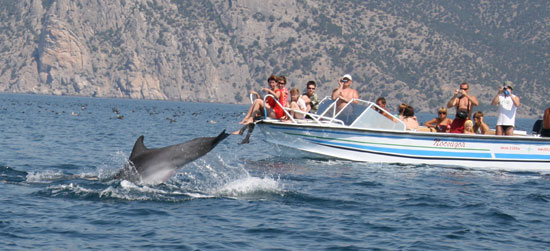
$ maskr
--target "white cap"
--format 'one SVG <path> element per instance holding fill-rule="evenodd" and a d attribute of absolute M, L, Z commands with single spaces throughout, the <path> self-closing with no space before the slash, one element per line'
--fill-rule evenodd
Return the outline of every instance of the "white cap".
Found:
<path fill-rule="evenodd" d="M 342 78 L 342 79 L 346 78 L 350 80 L 352 80 L 352 78 L 350 74 L 345 74 Z"/>

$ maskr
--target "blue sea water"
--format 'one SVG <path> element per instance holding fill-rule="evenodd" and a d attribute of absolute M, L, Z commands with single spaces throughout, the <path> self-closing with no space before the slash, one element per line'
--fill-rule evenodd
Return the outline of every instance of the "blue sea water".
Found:
<path fill-rule="evenodd" d="M 543 173 L 491 171 L 430 165 L 376 164 L 352 162 L 304 154 L 265 143 L 259 130 L 254 133 L 249 145 L 238 145 L 243 136 L 231 136 L 216 147 L 212 152 L 180 169 L 176 175 L 165 183 L 153 186 L 110 179 L 126 162 L 136 139 L 145 134 L 145 146 L 158 147 L 179 143 L 196 137 L 215 136 L 225 129 L 235 130 L 247 106 L 237 105 L 26 95 L 0 94 L 0 248 L 10 250 L 84 250 L 174 249 L 183 250 L 359 250 L 363 249 L 450 250 L 537 250 L 550 248 L 550 229 L 547 222 L 550 216 L 550 175 Z M 518 128 L 529 131 L 534 120 L 519 119 Z M 421 122 L 434 115 L 422 115 Z"/>

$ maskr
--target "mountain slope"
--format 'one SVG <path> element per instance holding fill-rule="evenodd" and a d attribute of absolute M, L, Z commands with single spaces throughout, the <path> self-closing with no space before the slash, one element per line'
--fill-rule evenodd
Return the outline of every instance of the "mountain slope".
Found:
<path fill-rule="evenodd" d="M 518 112 L 520 116 L 538 116 L 546 105 L 544 96 L 548 92 L 550 40 L 550 4 L 544 1 L 472 2 L 444 2 L 432 0 L 410 1 L 329 1 L 291 0 L 273 1 L 230 0 L 190 1 L 148 0 L 142 1 L 26 0 L 20 1 L 0 0 L 0 57 L 0 91 L 7 92 L 135 98 L 234 103 L 247 102 L 248 91 L 266 86 L 265 80 L 271 73 L 288 76 L 290 86 L 302 88 L 308 80 L 317 80 L 319 94 L 328 95 L 342 74 L 351 73 L 362 98 L 369 99 L 386 96 L 392 108 L 403 102 L 410 103 L 419 111 L 434 112 L 437 107 L 444 105 L 460 82 L 471 82 L 472 93 L 480 99 L 480 109 L 490 114 L 497 109 L 488 105 L 504 79 L 515 82 L 515 93 L 521 97 L 522 105 Z"/>

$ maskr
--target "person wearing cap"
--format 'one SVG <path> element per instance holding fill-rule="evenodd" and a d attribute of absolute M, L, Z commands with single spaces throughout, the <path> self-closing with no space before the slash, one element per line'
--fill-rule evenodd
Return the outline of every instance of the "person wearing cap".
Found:
<path fill-rule="evenodd" d="M 350 74 L 346 74 L 338 81 L 339 87 L 333 90 L 332 95 L 332 99 L 334 100 L 338 99 L 337 106 L 337 111 L 339 111 L 348 103 L 353 99 L 359 99 L 359 97 L 358 92 L 350 87 L 352 83 L 352 78 Z"/>
<path fill-rule="evenodd" d="M 516 95 L 512 94 L 513 87 L 511 81 L 505 81 L 504 86 L 500 86 L 497 94 L 492 101 L 492 105 L 498 106 L 498 111 L 495 135 L 513 135 L 514 128 L 515 124 L 515 117 L 517 109 L 520 105 L 520 99 Z"/>

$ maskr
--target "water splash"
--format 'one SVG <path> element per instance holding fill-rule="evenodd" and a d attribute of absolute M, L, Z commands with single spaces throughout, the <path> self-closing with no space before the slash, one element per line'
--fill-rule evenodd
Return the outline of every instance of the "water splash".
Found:
<path fill-rule="evenodd" d="M 264 195 L 269 194 L 284 195 L 284 186 L 280 179 L 276 180 L 270 177 L 259 178 L 257 177 L 247 177 L 247 178 L 236 180 L 225 185 L 211 192 L 220 197 L 245 198 L 249 198 L 253 197 L 260 198 Z"/>

